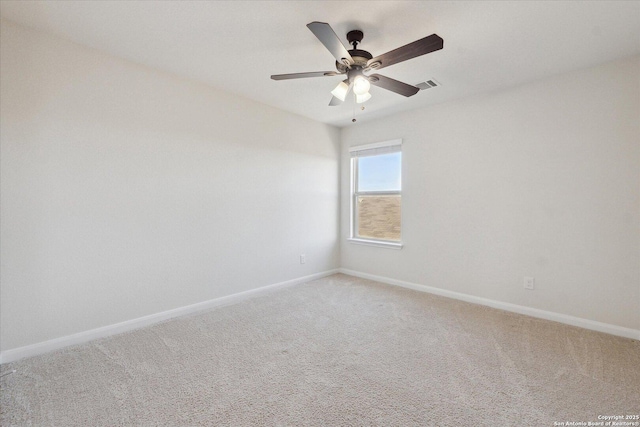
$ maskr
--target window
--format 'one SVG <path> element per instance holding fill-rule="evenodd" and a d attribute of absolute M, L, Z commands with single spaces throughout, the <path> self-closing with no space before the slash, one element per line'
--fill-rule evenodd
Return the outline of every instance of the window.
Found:
<path fill-rule="evenodd" d="M 401 248 L 401 163 L 402 159 L 401 140 L 390 141 L 352 147 L 350 148 L 351 160 L 351 233 L 350 240 L 356 243 L 363 243 L 396 248 Z"/>

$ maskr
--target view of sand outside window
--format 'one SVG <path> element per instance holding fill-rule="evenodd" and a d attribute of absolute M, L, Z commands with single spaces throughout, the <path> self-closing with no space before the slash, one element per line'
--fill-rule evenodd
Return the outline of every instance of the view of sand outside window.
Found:
<path fill-rule="evenodd" d="M 399 145 L 382 147 L 372 153 L 373 150 L 361 152 L 356 155 L 352 164 L 355 184 L 354 191 L 354 233 L 356 238 L 399 242 L 401 238 L 401 169 L 402 155 Z"/>
<path fill-rule="evenodd" d="M 373 195 L 369 196 L 357 196 L 357 231 L 358 237 L 386 240 L 392 240 L 399 241 L 401 236 L 401 196 L 397 195 Z"/>

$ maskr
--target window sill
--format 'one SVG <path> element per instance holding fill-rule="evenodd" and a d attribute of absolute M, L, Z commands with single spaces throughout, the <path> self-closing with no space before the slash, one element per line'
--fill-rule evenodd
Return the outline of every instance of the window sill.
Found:
<path fill-rule="evenodd" d="M 392 249 L 398 249 L 396 250 L 402 249 L 403 245 L 402 243 L 389 242 L 383 241 L 371 240 L 356 238 L 350 238 L 346 239 L 351 243 L 363 245 L 380 247 Z"/>

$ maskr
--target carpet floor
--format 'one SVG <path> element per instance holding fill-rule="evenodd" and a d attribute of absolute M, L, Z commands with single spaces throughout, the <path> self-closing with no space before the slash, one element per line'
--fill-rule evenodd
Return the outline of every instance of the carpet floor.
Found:
<path fill-rule="evenodd" d="M 9 426 L 225 425 L 235 426 L 554 426 L 554 422 L 595 422 L 599 415 L 640 414 L 640 342 L 338 274 L 227 306 L 1 366 L 3 372 L 18 371 L 0 378 L 0 425 Z"/>

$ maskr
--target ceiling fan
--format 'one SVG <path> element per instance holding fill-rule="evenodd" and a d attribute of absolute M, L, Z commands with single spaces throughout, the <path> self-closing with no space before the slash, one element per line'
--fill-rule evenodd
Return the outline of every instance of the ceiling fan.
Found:
<path fill-rule="evenodd" d="M 307 26 L 336 59 L 336 71 L 327 71 L 271 75 L 272 80 L 282 80 L 315 77 L 346 75 L 345 79 L 331 92 L 333 96 L 329 105 L 334 106 L 339 105 L 344 102 L 348 93 L 353 89 L 357 103 L 363 103 L 372 97 L 369 91 L 371 84 L 407 97 L 414 95 L 421 89 L 379 74 L 367 74 L 373 70 L 376 70 L 442 49 L 443 45 L 443 39 L 435 34 L 426 37 L 378 56 L 373 57 L 369 52 L 356 48 L 363 38 L 363 32 L 359 30 L 352 30 L 347 33 L 347 39 L 354 49 L 347 50 L 329 24 L 321 22 L 311 22 Z"/>

